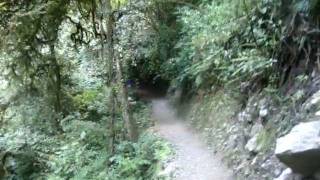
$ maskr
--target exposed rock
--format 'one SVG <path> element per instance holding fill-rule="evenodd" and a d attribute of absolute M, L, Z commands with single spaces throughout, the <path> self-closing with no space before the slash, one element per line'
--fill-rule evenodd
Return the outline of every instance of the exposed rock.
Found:
<path fill-rule="evenodd" d="M 301 123 L 293 128 L 289 134 L 285 136 L 278 139 L 276 148 L 275 153 L 279 160 L 291 168 L 293 172 L 300 173 L 303 175 L 309 176 L 315 173 L 320 169 L 320 121 L 314 121 L 312 122 Z"/>
<path fill-rule="evenodd" d="M 261 108 L 259 111 L 259 116 L 263 118 L 265 118 L 268 114 L 268 109 L 264 107 L 265 108 Z"/>
<path fill-rule="evenodd" d="M 255 166 L 253 165 L 257 165 L 259 157 L 257 156 L 251 161 L 250 165 Z"/>
<path fill-rule="evenodd" d="M 294 174 L 290 168 L 288 168 L 284 170 L 280 176 L 274 179 L 275 180 L 302 180 L 302 179 L 301 175 L 295 174 Z"/>
<path fill-rule="evenodd" d="M 314 109 L 318 108 L 316 107 L 320 105 L 320 90 L 318 91 L 311 96 L 303 105 L 303 109 L 307 111 L 309 111 L 313 109 Z"/>
<path fill-rule="evenodd" d="M 238 116 L 238 120 L 241 122 L 251 122 L 252 120 L 251 115 L 245 111 L 243 111 L 239 113 Z"/>
<path fill-rule="evenodd" d="M 8 86 L 8 81 L 4 79 L 4 78 L 0 76 L 0 90 L 6 89 Z"/>
<path fill-rule="evenodd" d="M 260 164 L 260 166 L 264 172 L 271 172 L 273 176 L 271 177 L 277 177 L 282 173 L 282 169 L 286 168 L 282 165 L 276 157 L 275 155 L 271 155 L 264 160 L 266 161 L 262 161 L 264 162 Z M 263 156 L 265 155 L 260 155 Z"/>
<path fill-rule="evenodd" d="M 250 137 L 253 137 L 254 136 L 263 130 L 264 127 L 263 126 L 261 123 L 257 123 L 253 125 L 250 132 Z"/>
<path fill-rule="evenodd" d="M 238 136 L 234 135 L 230 136 L 227 142 L 228 147 L 231 149 L 233 149 L 237 147 L 238 143 L 239 139 L 238 141 Z"/>
<path fill-rule="evenodd" d="M 267 117 L 267 116 L 269 112 L 268 107 L 268 103 L 266 102 L 268 102 L 266 98 L 265 98 L 261 100 L 260 99 L 259 106 L 259 117 L 263 118 Z"/>
<path fill-rule="evenodd" d="M 259 115 L 259 111 L 258 106 L 259 106 L 258 97 L 256 96 L 252 96 L 248 101 L 246 108 L 241 112 L 238 115 L 238 119 L 239 121 L 251 124 Z"/>
<path fill-rule="evenodd" d="M 261 150 L 261 146 L 259 145 L 257 139 L 258 141 L 258 134 L 255 135 L 255 136 L 248 141 L 245 147 L 247 150 L 253 153 L 257 153 Z"/>

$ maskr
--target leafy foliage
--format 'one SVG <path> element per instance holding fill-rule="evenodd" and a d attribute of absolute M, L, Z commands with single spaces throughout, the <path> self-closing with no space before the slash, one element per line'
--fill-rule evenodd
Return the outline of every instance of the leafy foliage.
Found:
<path fill-rule="evenodd" d="M 171 152 L 168 144 L 163 141 L 149 132 L 143 134 L 137 143 L 130 142 L 122 140 L 123 136 L 119 136 L 122 132 L 122 123 L 118 120 L 116 131 L 118 135 L 115 154 L 109 154 L 106 148 L 108 143 L 108 131 L 105 130 L 107 118 L 106 116 L 99 121 L 88 121 L 79 114 L 75 112 L 62 120 L 63 134 L 57 135 L 48 134 L 46 129 L 42 129 L 31 126 L 22 128 L 18 124 L 16 129 L 5 131 L 2 129 L 0 133 L 0 147 L 2 152 L 20 153 L 20 150 L 25 153 L 27 148 L 32 153 L 32 157 L 38 165 L 27 171 L 32 173 L 28 175 L 34 179 L 107 179 L 156 179 L 156 174 L 162 168 L 161 163 Z M 147 106 L 141 104 L 134 109 L 136 119 L 139 117 L 140 126 L 145 128 L 150 126 L 150 113 Z M 24 165 L 30 162 L 30 157 L 28 162 L 21 159 L 15 159 L 18 163 L 14 171 L 17 175 L 9 175 L 20 178 L 26 178 Z M 16 119 L 21 118 L 19 115 Z"/>
<path fill-rule="evenodd" d="M 18 129 L 21 127 L 32 127 L 32 129 L 36 129 L 41 131 L 45 131 L 49 133 L 53 133 L 55 131 L 53 127 L 55 126 L 51 123 L 55 120 L 53 119 L 59 118 L 59 114 L 56 114 L 53 110 L 52 106 L 46 101 L 48 100 L 38 97 L 33 97 L 28 96 L 21 98 L 15 102 L 17 103 L 11 105 L 6 111 L 3 118 L 3 125 L 9 126 L 13 130 Z M 12 100 L 12 98 L 9 99 Z"/>
<path fill-rule="evenodd" d="M 75 104 L 77 107 L 77 109 L 84 110 L 91 104 L 96 100 L 97 100 L 98 92 L 97 90 L 89 90 L 82 92 L 82 93 L 75 96 L 74 99 Z"/>
<path fill-rule="evenodd" d="M 111 179 L 124 179 L 128 180 L 132 179 L 156 179 L 154 172 L 158 172 L 161 168 L 159 162 L 163 161 L 171 152 L 169 146 L 160 139 L 152 135 L 148 134 L 144 134 L 140 139 L 140 140 L 137 144 L 127 143 L 125 142 L 119 145 L 117 150 L 117 154 L 110 159 L 112 165 L 111 167 L 112 169 L 110 173 L 111 175 Z"/>
<path fill-rule="evenodd" d="M 175 48 L 178 50 L 178 55 L 170 60 L 164 65 L 168 72 L 177 77 L 177 83 L 184 86 L 192 82 L 192 87 L 197 88 L 211 89 L 211 86 L 224 86 L 230 83 L 249 81 L 256 78 L 266 77 L 270 75 L 270 71 L 273 65 L 276 61 L 269 56 L 268 50 L 272 51 L 272 49 L 277 42 L 277 38 L 270 37 L 268 28 L 276 29 L 277 26 L 269 15 L 273 13 L 271 7 L 265 3 L 258 3 L 252 2 L 251 9 L 249 5 L 239 9 L 239 3 L 232 1 L 205 3 L 200 6 L 201 10 L 184 7 L 179 9 L 179 16 L 178 20 L 182 27 L 181 33 L 181 37 Z M 263 46 L 266 51 L 259 48 Z M 271 48 L 265 48 L 267 46 Z"/>
<path fill-rule="evenodd" d="M 4 152 L 9 154 L 5 168 L 0 162 L 0 170 L 4 169 L 9 171 L 4 177 L 8 179 L 153 179 L 160 168 L 160 161 L 170 152 L 166 143 L 150 134 L 145 133 L 137 142 L 126 142 L 126 116 L 122 114 L 124 105 L 128 105 L 126 95 L 118 89 L 124 84 L 122 80 L 127 78 L 126 74 L 121 78 L 117 72 L 117 77 L 113 77 L 114 66 L 113 61 L 118 60 L 117 67 L 133 59 L 134 51 L 141 47 L 139 43 L 145 32 L 139 30 L 148 24 L 146 20 L 142 23 L 136 23 L 134 13 L 138 13 L 138 18 L 142 19 L 145 11 L 133 6 L 125 0 L 95 1 L 85 0 L 74 1 L 43 0 L 21 1 L 0 2 L 0 33 L 4 40 L 0 42 L 1 54 L 0 59 L 1 81 L 6 83 L 1 89 L 6 89 L 0 97 L 5 103 L 0 103 L 1 127 L 0 146 L 0 155 Z M 128 111 L 137 120 L 139 128 L 142 132 L 153 125 L 150 115 L 149 106 L 139 102 L 131 105 L 133 112 Z M 117 86 L 105 87 L 107 77 L 116 82 Z M 114 27 L 121 24 L 126 31 Z M 14 167 L 9 166 L 12 162 L 16 162 Z M 124 13 L 126 18 L 134 18 L 129 20 L 122 17 Z M 107 73 L 105 65 L 110 66 Z M 125 53 L 121 48 L 129 49 Z M 111 152 L 114 148 L 118 152 Z M 24 160 L 29 157 L 29 162 Z M 26 167 L 30 166 L 30 172 Z M 107 51 L 111 49 L 116 52 Z M 11 89 L 15 90 L 8 93 Z"/>

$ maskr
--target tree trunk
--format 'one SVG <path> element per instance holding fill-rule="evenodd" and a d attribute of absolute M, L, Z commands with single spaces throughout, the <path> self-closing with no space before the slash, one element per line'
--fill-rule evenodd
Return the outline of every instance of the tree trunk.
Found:
<path fill-rule="evenodd" d="M 113 16 L 111 13 L 112 9 L 111 4 L 111 0 L 106 0 L 108 1 L 101 1 L 101 4 L 103 8 L 105 8 L 107 15 L 106 29 L 107 47 L 106 45 L 107 51 L 107 74 L 107 86 L 111 86 L 112 90 L 111 89 L 111 94 L 109 98 L 109 103 L 111 103 L 111 117 L 110 121 L 107 122 L 107 128 L 108 140 L 107 145 L 110 155 L 114 155 L 115 143 L 115 132 L 114 128 L 116 117 L 116 95 L 115 90 L 113 86 L 114 81 L 112 77 L 113 72 L 114 54 L 113 41 L 114 21 Z M 102 51 L 104 51 L 104 44 L 103 39 L 101 39 L 102 47 Z M 104 30 L 103 25 L 103 21 L 101 21 L 101 29 L 104 34 Z"/>
<path fill-rule="evenodd" d="M 121 97 L 121 104 L 122 116 L 124 120 L 127 132 L 127 138 L 132 141 L 137 141 L 138 137 L 138 132 L 135 120 L 133 118 L 130 110 L 130 106 L 128 100 L 128 92 L 124 82 L 123 83 L 124 77 L 123 79 L 122 65 L 119 59 L 116 59 L 117 75 L 117 83 L 120 89 L 120 93 L 119 94 Z"/>
<path fill-rule="evenodd" d="M 49 71 L 53 70 L 52 71 L 52 73 L 49 72 L 50 78 L 52 82 L 51 87 L 53 89 L 51 89 L 54 96 L 54 103 L 53 101 L 54 110 L 56 114 L 60 114 L 62 112 L 61 97 L 61 71 L 60 66 L 57 61 L 55 54 L 54 45 L 50 45 L 51 59 L 51 66 Z M 61 128 L 59 122 L 59 118 L 58 115 L 55 119 L 55 120 L 54 124 L 57 130 L 61 130 Z"/>
<path fill-rule="evenodd" d="M 107 128 L 109 129 L 108 134 L 109 140 L 108 144 L 108 148 L 109 152 L 111 155 L 114 154 L 115 150 L 115 137 L 116 139 L 115 134 L 116 136 L 115 131 L 114 126 L 115 128 L 116 112 L 116 103 L 117 105 L 116 98 L 116 94 L 115 89 L 112 89 L 110 97 L 111 113 L 111 118 L 109 123 L 108 124 L 107 122 L 108 126 Z"/>
<path fill-rule="evenodd" d="M 115 27 L 115 21 L 114 16 L 112 12 L 111 0 L 107 0 L 106 2 L 107 18 L 107 22 L 106 26 L 107 30 L 106 34 L 107 44 L 107 54 L 108 62 L 109 62 L 107 70 L 108 70 L 108 78 L 107 83 L 110 84 L 114 82 L 113 74 L 114 70 L 113 66 L 114 64 L 114 38 L 113 38 Z"/>
<path fill-rule="evenodd" d="M 107 18 L 107 46 L 108 60 L 110 63 L 108 67 L 108 71 L 109 77 L 108 81 L 111 82 L 116 85 L 120 88 L 120 93 L 119 93 L 121 100 L 121 105 L 122 115 L 124 122 L 128 139 L 132 141 L 136 141 L 138 137 L 138 132 L 135 124 L 136 124 L 131 115 L 130 108 L 128 101 L 128 95 L 126 87 L 124 83 L 123 82 L 122 65 L 119 58 L 115 58 L 114 41 L 114 32 L 116 28 L 116 24 L 111 4 L 111 0 L 107 0 L 106 2 Z M 116 68 L 116 79 L 114 79 L 114 70 L 113 66 L 115 62 Z M 113 81 L 116 80 L 116 82 Z"/>

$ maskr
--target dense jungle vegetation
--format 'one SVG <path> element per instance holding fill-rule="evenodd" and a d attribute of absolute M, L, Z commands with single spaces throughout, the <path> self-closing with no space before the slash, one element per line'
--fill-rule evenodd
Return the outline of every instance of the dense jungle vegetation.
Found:
<path fill-rule="evenodd" d="M 313 91 L 311 81 L 317 77 L 320 66 L 319 53 L 320 33 L 319 29 L 320 1 L 316 0 L 27 0 L 0 0 L 0 7 L 0 175 L 0 179 L 108 179 L 112 180 L 133 179 L 166 179 L 159 175 L 165 160 L 172 152 L 169 144 L 157 136 L 152 130 L 154 124 L 149 103 L 139 97 L 139 88 L 153 88 L 172 96 L 178 92 L 182 94 L 175 103 L 184 103 L 194 97 L 202 98 L 206 95 L 222 91 L 228 91 L 245 104 L 252 93 L 264 91 L 279 98 L 291 96 L 296 102 Z M 305 85 L 310 85 L 309 91 L 302 93 L 296 89 Z"/>

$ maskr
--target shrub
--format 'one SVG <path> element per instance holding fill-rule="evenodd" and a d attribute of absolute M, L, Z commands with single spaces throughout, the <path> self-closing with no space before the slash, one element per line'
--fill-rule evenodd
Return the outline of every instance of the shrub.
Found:
<path fill-rule="evenodd" d="M 79 94 L 74 97 L 74 103 L 77 108 L 78 109 L 84 111 L 88 108 L 89 104 L 90 105 L 97 99 L 99 91 L 96 89 L 89 89 L 91 90 L 86 90 Z"/>
<path fill-rule="evenodd" d="M 112 180 L 121 179 L 129 180 L 144 179 L 156 179 L 157 175 L 161 168 L 161 163 L 171 152 L 169 145 L 160 139 L 150 134 L 146 133 L 142 135 L 137 143 L 124 142 L 120 144 L 117 148 L 116 155 L 111 158 L 110 160 L 112 164 L 109 174 Z"/>
<path fill-rule="evenodd" d="M 197 9 L 192 9 L 188 7 L 183 7 L 178 9 L 178 22 L 181 26 L 180 38 L 175 47 L 178 53 L 171 59 L 162 66 L 168 72 L 168 76 L 172 76 L 176 77 L 177 86 L 188 86 L 188 89 L 210 89 L 214 86 L 222 87 L 231 84 L 257 80 L 270 77 L 274 72 L 272 68 L 276 61 L 271 56 L 273 49 L 278 42 L 281 22 L 274 18 L 274 7 L 277 3 L 274 4 L 270 1 L 252 1 L 251 3 L 244 4 L 237 1 L 216 1 L 209 3 L 204 3 Z"/>

